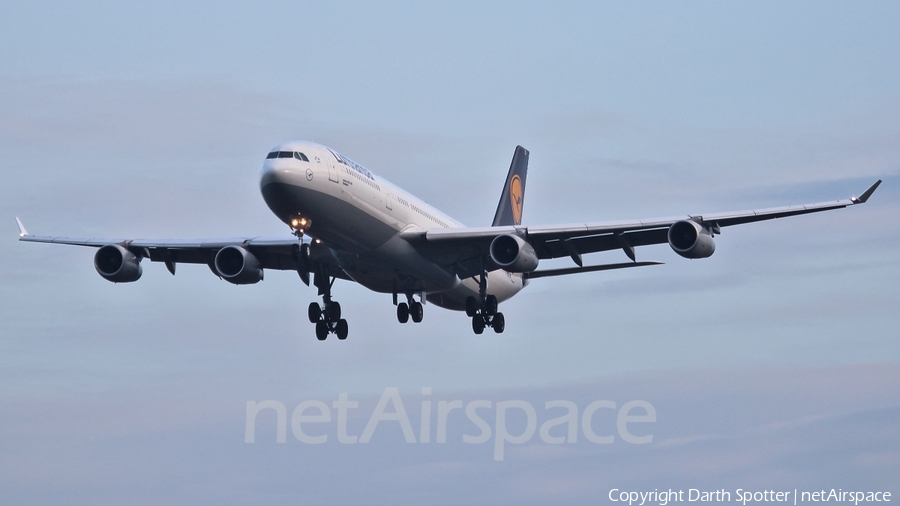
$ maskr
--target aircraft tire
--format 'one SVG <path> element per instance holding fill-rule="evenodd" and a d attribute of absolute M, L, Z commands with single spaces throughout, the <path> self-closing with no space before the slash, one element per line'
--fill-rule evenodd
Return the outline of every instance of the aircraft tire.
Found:
<path fill-rule="evenodd" d="M 492 326 L 495 333 L 499 334 L 504 332 L 505 328 L 505 318 L 503 314 L 498 312 L 494 316 L 492 320 Z"/>
<path fill-rule="evenodd" d="M 336 301 L 332 301 L 326 305 L 325 311 L 326 321 L 330 323 L 337 322 L 341 317 L 341 308 L 340 304 Z"/>
<path fill-rule="evenodd" d="M 308 311 L 308 316 L 310 323 L 317 323 L 320 318 L 322 313 L 321 308 L 317 302 L 313 302 L 309 304 Z"/>
<path fill-rule="evenodd" d="M 423 320 L 424 312 L 423 305 L 419 302 L 413 302 L 410 308 L 410 314 L 412 319 L 414 323 L 419 323 Z"/>
<path fill-rule="evenodd" d="M 397 316 L 398 320 L 401 324 L 405 324 L 409 321 L 410 311 L 408 306 L 406 302 L 402 302 L 397 305 Z"/>
<path fill-rule="evenodd" d="M 341 319 L 337 322 L 335 332 L 339 340 L 345 340 L 348 335 L 348 324 L 345 319 Z"/>
<path fill-rule="evenodd" d="M 472 319 L 472 327 L 475 334 L 479 335 L 483 333 L 485 328 L 485 322 L 483 316 L 479 315 L 475 315 Z"/>
<path fill-rule="evenodd" d="M 471 296 L 466 298 L 465 307 L 466 312 L 467 316 L 472 317 L 478 314 L 478 304 L 475 298 Z"/>
<path fill-rule="evenodd" d="M 315 329 L 317 340 L 324 341 L 327 337 L 329 330 L 328 326 L 326 322 L 321 320 L 316 323 L 316 329 Z"/>
<path fill-rule="evenodd" d="M 485 300 L 485 313 L 489 315 L 493 315 L 497 313 L 498 309 L 498 301 L 495 295 L 488 295 Z"/>

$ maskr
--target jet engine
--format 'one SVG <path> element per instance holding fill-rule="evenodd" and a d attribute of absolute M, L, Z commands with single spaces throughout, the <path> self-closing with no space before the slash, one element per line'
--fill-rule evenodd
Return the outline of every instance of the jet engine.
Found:
<path fill-rule="evenodd" d="M 230 245 L 222 248 L 216 255 L 214 261 L 215 270 L 222 278 L 235 285 L 250 284 L 255 284 L 263 279 L 263 270 L 260 266 L 259 261 L 252 253 L 239 246 Z"/>
<path fill-rule="evenodd" d="M 494 262 L 505 270 L 511 272 L 529 272 L 533 271 L 537 268 L 539 261 L 536 253 L 530 244 L 518 236 L 509 234 L 496 236 L 491 243 L 490 248 L 490 252 L 491 258 Z"/>
<path fill-rule="evenodd" d="M 715 244 L 709 230 L 692 220 L 682 220 L 671 225 L 668 232 L 668 241 L 672 249 L 682 257 L 693 259 L 702 258 L 706 258 L 712 255 L 715 250 Z"/>
<path fill-rule="evenodd" d="M 106 280 L 117 283 L 124 282 L 133 282 L 138 280 L 142 274 L 142 269 L 139 258 L 126 248 L 117 244 L 110 244 L 100 247 L 94 258 L 94 266 L 98 273 Z"/>

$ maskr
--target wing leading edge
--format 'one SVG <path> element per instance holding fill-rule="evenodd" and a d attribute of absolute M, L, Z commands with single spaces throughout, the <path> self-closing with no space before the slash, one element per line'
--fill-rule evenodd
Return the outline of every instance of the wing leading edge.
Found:
<path fill-rule="evenodd" d="M 51 243 L 100 248 L 107 245 L 114 244 L 124 247 L 140 258 L 147 258 L 154 262 L 164 262 L 174 275 L 174 265 L 179 263 L 208 264 L 215 274 L 212 265 L 217 252 L 227 246 L 239 246 L 251 252 L 259 261 L 260 267 L 266 269 L 299 271 L 305 267 L 311 272 L 315 271 L 315 265 L 305 264 L 298 259 L 299 241 L 295 236 L 261 237 L 248 237 L 209 239 L 136 239 L 114 238 L 82 238 L 29 235 L 20 219 L 16 218 L 20 233 L 19 240 L 25 242 Z M 331 264 L 333 275 L 342 279 L 350 279 L 347 275 L 326 260 L 318 259 L 316 261 Z"/>
<path fill-rule="evenodd" d="M 571 257 L 580 268 L 565 273 L 586 272 L 580 256 L 589 253 L 622 249 L 632 261 L 636 262 L 634 247 L 667 243 L 669 227 L 680 221 L 691 220 L 716 235 L 722 227 L 844 208 L 866 202 L 882 182 L 878 180 L 858 197 L 836 201 L 744 211 L 681 216 L 643 220 L 604 222 L 564 225 L 487 227 L 477 228 L 445 228 L 405 232 L 404 237 L 431 259 L 445 265 L 453 265 L 461 278 L 476 275 L 484 268 L 497 268 L 490 256 L 490 246 L 495 237 L 507 234 L 519 236 L 531 245 L 539 259 Z M 528 274 L 530 278 L 542 277 L 539 270 Z"/>

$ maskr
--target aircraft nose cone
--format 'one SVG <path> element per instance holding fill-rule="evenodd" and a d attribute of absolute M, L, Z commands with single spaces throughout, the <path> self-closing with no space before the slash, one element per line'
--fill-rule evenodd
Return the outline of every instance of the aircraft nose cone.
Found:
<path fill-rule="evenodd" d="M 266 162 L 263 167 L 260 174 L 260 186 L 264 187 L 270 184 L 277 183 L 284 183 L 284 177 L 283 170 L 279 170 L 274 167 L 273 164 Z"/>

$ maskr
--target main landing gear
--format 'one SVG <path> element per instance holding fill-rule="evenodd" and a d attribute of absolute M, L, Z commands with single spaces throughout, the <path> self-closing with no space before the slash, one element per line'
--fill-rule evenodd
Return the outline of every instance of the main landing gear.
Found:
<path fill-rule="evenodd" d="M 407 294 L 407 302 L 396 303 L 396 293 L 395 295 L 395 303 L 397 306 L 397 316 L 398 320 L 401 324 L 405 324 L 411 318 L 414 323 L 419 323 L 423 320 L 424 312 L 423 304 L 420 302 L 414 299 L 412 294 Z"/>
<path fill-rule="evenodd" d="M 334 333 L 339 340 L 345 340 L 348 335 L 348 324 L 346 320 L 341 318 L 341 307 L 339 303 L 331 299 L 331 287 L 334 282 L 334 278 L 329 276 L 324 272 L 316 272 L 314 282 L 315 286 L 319 289 L 319 295 L 323 295 L 323 305 L 321 306 L 315 302 L 310 303 L 308 310 L 308 317 L 310 322 L 315 324 L 315 330 L 317 339 L 321 341 L 325 340 L 329 333 Z"/>
<path fill-rule="evenodd" d="M 341 318 L 341 307 L 339 303 L 331 299 L 331 288 L 334 282 L 335 278 L 329 275 L 327 265 L 321 265 L 315 270 L 313 283 L 318 289 L 318 295 L 323 296 L 323 305 L 313 302 L 308 305 L 308 320 L 315 325 L 316 338 L 321 341 L 325 340 L 329 333 L 333 333 L 341 340 L 345 340 L 348 335 L 348 324 L 346 320 Z M 292 233 L 300 239 L 300 244 L 292 249 L 292 255 L 298 267 L 297 271 L 303 282 L 308 286 L 310 282 L 309 274 L 310 270 L 310 245 L 303 242 L 303 235 L 310 222 L 307 218 L 297 216 L 291 220 Z"/>
<path fill-rule="evenodd" d="M 502 333 L 505 329 L 505 318 L 503 314 L 498 311 L 498 301 L 496 296 L 486 294 L 487 286 L 487 273 L 483 271 L 479 285 L 479 299 L 471 296 L 466 298 L 466 314 L 472 318 L 472 328 L 475 334 L 482 334 L 486 327 L 492 327 L 496 334 Z"/>

